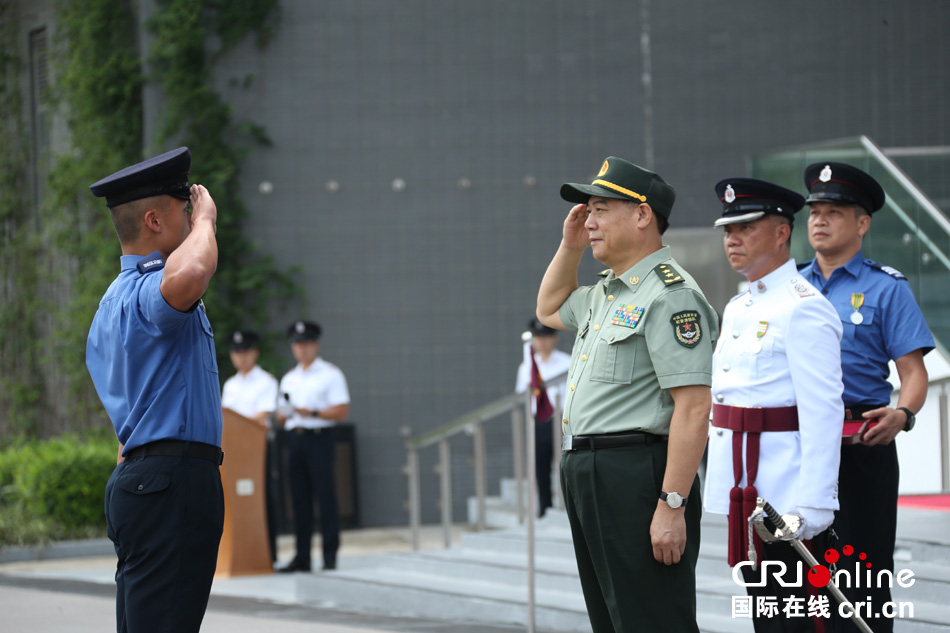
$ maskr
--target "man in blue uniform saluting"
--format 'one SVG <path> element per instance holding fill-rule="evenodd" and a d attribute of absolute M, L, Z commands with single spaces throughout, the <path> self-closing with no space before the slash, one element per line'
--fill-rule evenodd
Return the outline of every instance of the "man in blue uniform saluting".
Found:
<path fill-rule="evenodd" d="M 122 170 L 89 186 L 93 195 L 105 198 L 122 248 L 121 271 L 102 298 L 88 335 L 86 364 L 120 443 L 118 463 L 106 487 L 105 509 L 108 533 L 117 554 L 117 632 L 198 632 L 206 609 L 223 526 L 224 504 L 220 475 L 222 412 L 212 328 L 201 299 L 217 266 L 216 206 L 205 186 L 187 184 L 192 154 L 183 147 Z"/>
<path fill-rule="evenodd" d="M 839 479 L 840 507 L 833 524 L 840 545 L 850 545 L 865 554 L 876 570 L 894 569 L 899 470 L 895 438 L 900 431 L 912 431 L 916 413 L 924 406 L 929 378 L 922 357 L 936 345 L 906 279 L 900 272 L 863 257 L 862 242 L 870 227 L 872 214 L 882 208 L 886 199 L 881 185 L 865 172 L 845 163 L 823 162 L 807 166 L 803 177 L 809 193 L 808 237 L 817 257 L 801 267 L 800 273 L 833 304 L 842 322 L 841 358 L 843 373 L 846 434 L 854 437 L 842 446 Z M 850 601 L 868 601 L 879 608 L 892 599 L 886 582 L 882 587 L 841 588 Z M 888 382 L 889 360 L 894 360 L 902 386 L 896 409 L 889 406 L 892 385 Z M 892 618 L 875 618 L 875 632 L 894 630 Z M 836 630 L 858 631 L 852 622 L 843 619 Z"/>

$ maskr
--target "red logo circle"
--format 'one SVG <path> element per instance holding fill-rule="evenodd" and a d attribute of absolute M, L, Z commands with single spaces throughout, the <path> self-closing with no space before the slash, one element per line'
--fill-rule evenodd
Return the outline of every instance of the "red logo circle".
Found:
<path fill-rule="evenodd" d="M 808 576 L 808 580 L 811 585 L 817 588 L 823 588 L 827 586 L 831 578 L 831 574 L 828 568 L 820 565 L 816 565 L 809 570 Z"/>

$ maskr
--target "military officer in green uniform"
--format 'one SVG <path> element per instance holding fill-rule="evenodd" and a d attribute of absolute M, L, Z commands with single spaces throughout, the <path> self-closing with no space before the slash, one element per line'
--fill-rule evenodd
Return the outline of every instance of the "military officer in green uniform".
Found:
<path fill-rule="evenodd" d="M 676 191 L 658 175 L 616 157 L 607 158 L 593 184 L 563 184 L 560 196 L 575 204 L 564 221 L 562 242 L 543 278 L 538 296 L 537 317 L 547 326 L 576 332 L 563 415 L 562 490 L 571 527 L 582 586 L 594 633 L 641 631 L 697 632 L 695 570 L 699 547 L 701 506 L 697 472 L 706 441 L 711 401 L 711 367 L 718 327 L 718 317 L 693 279 L 673 259 L 661 236 L 668 226 Z M 578 286 L 577 268 L 588 246 L 597 260 L 609 267 L 594 286 Z"/>

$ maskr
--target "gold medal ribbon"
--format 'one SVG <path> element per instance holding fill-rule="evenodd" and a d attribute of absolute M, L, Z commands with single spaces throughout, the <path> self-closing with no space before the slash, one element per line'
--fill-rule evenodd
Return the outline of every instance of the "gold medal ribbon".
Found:
<path fill-rule="evenodd" d="M 859 311 L 863 305 L 864 301 L 864 293 L 853 293 L 852 295 L 851 304 L 855 312 Z"/>

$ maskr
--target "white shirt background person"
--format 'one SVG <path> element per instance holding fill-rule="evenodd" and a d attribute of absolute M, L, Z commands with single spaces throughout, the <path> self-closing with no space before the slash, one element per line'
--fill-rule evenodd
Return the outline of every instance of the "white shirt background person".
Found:
<path fill-rule="evenodd" d="M 350 400 L 346 379 L 341 370 L 335 365 L 318 357 L 306 368 L 299 364 L 287 373 L 280 382 L 279 389 L 281 405 L 289 398 L 289 404 L 296 410 L 300 409 L 317 412 L 338 406 L 349 404 Z M 319 428 L 331 426 L 335 423 L 316 416 L 305 417 L 296 411 L 292 415 L 288 416 L 284 426 L 287 431 L 297 428 Z"/>
<path fill-rule="evenodd" d="M 225 382 L 222 393 L 222 408 L 230 409 L 243 416 L 266 424 L 269 414 L 275 410 L 278 392 L 278 383 L 275 377 L 258 366 L 257 361 L 259 356 L 257 335 L 249 331 L 235 331 L 229 338 L 231 361 L 238 373 Z"/>
<path fill-rule="evenodd" d="M 571 355 L 557 349 L 552 349 L 547 358 L 543 358 L 542 353 L 535 351 L 535 357 L 540 375 L 545 384 L 549 400 L 556 410 L 560 410 L 564 405 L 566 382 L 566 373 L 570 365 Z M 522 393 L 529 389 L 531 382 L 531 376 L 530 343 L 525 343 L 525 356 L 517 371 L 515 392 Z M 531 401 L 532 413 L 536 414 L 536 401 L 533 397 Z M 549 382 L 553 377 L 564 374 L 559 380 L 553 383 Z M 556 342 L 556 337 L 547 337 L 552 339 L 552 343 Z"/>

